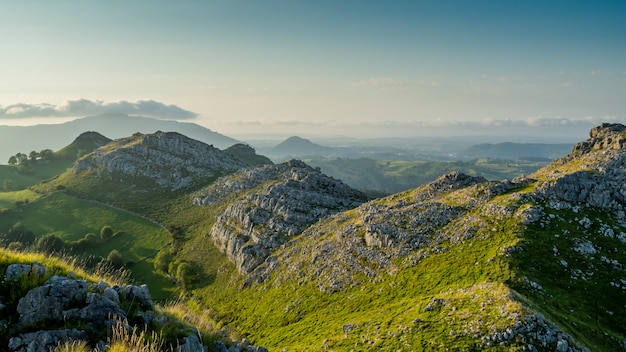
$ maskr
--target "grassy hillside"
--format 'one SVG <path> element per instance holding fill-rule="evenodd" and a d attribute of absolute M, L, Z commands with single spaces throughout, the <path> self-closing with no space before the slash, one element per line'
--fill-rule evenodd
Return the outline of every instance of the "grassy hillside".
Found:
<path fill-rule="evenodd" d="M 65 249 L 68 253 L 85 257 L 89 256 L 106 258 L 112 250 L 119 250 L 126 265 L 132 273 L 133 278 L 139 282 L 148 283 L 155 298 L 159 299 L 168 298 L 174 285 L 171 281 L 154 272 L 153 264 L 154 256 L 159 249 L 168 246 L 172 239 L 167 230 L 152 222 L 136 214 L 99 203 L 76 198 L 63 193 L 57 192 L 33 202 L 14 211 L 8 212 L 0 216 L 0 232 L 6 233 L 14 224 L 20 223 L 38 237 L 49 234 L 55 235 L 66 242 Z M 103 226 L 110 226 L 117 234 L 106 240 L 100 238 L 100 232 Z M 95 234 L 97 238 L 92 240 L 76 249 L 76 243 L 90 233 Z"/>
<path fill-rule="evenodd" d="M 209 266 L 218 266 L 210 281 L 199 284 L 192 292 L 212 309 L 214 317 L 238 329 L 244 336 L 273 350 L 287 348 L 292 351 L 324 350 L 440 350 L 520 350 L 527 344 L 542 346 L 542 339 L 531 340 L 517 336 L 508 339 L 507 333 L 531 325 L 547 334 L 560 328 L 571 335 L 575 341 L 596 351 L 614 351 L 620 348 L 626 330 L 623 307 L 626 302 L 622 289 L 614 286 L 624 276 L 611 267 L 626 262 L 626 243 L 616 238 L 601 238 L 596 241 L 594 233 L 607 226 L 618 232 L 626 229 L 607 214 L 593 210 L 546 213 L 544 218 L 563 220 L 524 225 L 525 214 L 537 204 L 519 196 L 534 190 L 532 184 L 519 186 L 513 191 L 476 203 L 489 188 L 482 186 L 445 193 L 430 200 L 467 210 L 462 217 L 436 229 L 428 246 L 399 255 L 392 250 L 358 246 L 365 232 L 359 211 L 352 210 L 318 223 L 273 255 L 278 266 L 264 283 L 252 285 L 237 274 L 232 265 L 221 260 L 205 246 L 202 255 L 199 249 L 182 251 L 184 257 L 211 256 Z M 395 207 L 399 204 L 411 204 L 423 198 L 428 189 L 418 189 L 375 201 L 374 205 Z M 557 234 L 576 233 L 593 241 L 598 252 L 590 259 L 576 250 L 579 239 Z M 347 281 L 345 289 L 324 293 L 319 286 L 331 283 L 323 280 L 343 280 Z M 383 268 L 372 263 L 378 250 L 391 261 Z M 597 226 L 585 230 L 579 221 L 589 216 Z M 343 233 L 354 233 L 357 245 L 345 247 L 352 240 Z M 556 345 L 555 339 L 540 350 L 553 351 Z M 411 230 L 399 217 L 395 225 Z M 558 325 L 552 326 L 537 311 Z M 199 240 L 189 243 L 194 248 L 200 245 Z M 376 274 L 358 268 L 370 267 Z M 566 269 L 562 261 L 569 263 Z"/>

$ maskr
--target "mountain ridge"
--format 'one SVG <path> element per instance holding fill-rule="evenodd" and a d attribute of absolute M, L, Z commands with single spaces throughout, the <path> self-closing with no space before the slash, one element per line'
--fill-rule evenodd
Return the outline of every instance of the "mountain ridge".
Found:
<path fill-rule="evenodd" d="M 626 180 L 623 125 L 602 125 L 590 132 L 590 139 L 577 144 L 570 154 L 530 175 L 509 181 L 488 181 L 456 173 L 447 174 L 416 189 L 375 200 L 320 220 L 285 243 L 251 273 L 255 283 L 247 294 L 253 301 L 264 302 L 252 289 L 271 296 L 285 294 L 285 313 L 292 302 L 294 311 L 287 314 L 291 323 L 283 327 L 269 317 L 279 313 L 276 309 L 264 316 L 276 335 L 267 345 L 281 348 L 295 343 L 294 337 L 328 330 L 317 326 L 312 319 L 319 314 L 342 319 L 345 336 L 329 337 L 324 344 L 330 348 L 347 349 L 351 342 L 368 349 L 393 350 L 402 346 L 420 346 L 424 349 L 450 348 L 467 349 L 514 349 L 572 351 L 624 349 L 626 275 L 623 269 L 626 258 L 626 228 L 623 219 L 622 186 Z M 364 293 L 373 290 L 387 294 L 416 308 L 403 309 L 388 301 L 375 301 L 389 310 L 382 314 Z M 319 307 L 334 301 L 331 297 L 344 297 L 340 304 L 348 304 L 351 296 L 362 315 L 341 310 L 334 312 Z M 403 328 L 389 331 L 397 342 L 378 333 L 375 327 L 387 320 Z M 402 291 L 414 277 L 420 279 L 413 292 Z M 246 318 L 239 318 L 237 323 L 248 327 Z M 305 296 L 316 304 L 297 299 Z M 444 319 L 446 324 L 438 326 L 437 319 Z"/>

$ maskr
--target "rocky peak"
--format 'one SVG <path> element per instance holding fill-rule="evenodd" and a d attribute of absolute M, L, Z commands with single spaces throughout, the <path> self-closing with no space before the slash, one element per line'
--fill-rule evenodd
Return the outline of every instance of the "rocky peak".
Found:
<path fill-rule="evenodd" d="M 536 186 L 536 196 L 540 199 L 548 201 L 553 207 L 570 209 L 579 206 L 590 206 L 615 211 L 622 215 L 626 209 L 626 191 L 623 186 L 626 182 L 626 125 L 605 123 L 590 130 L 590 138 L 577 144 L 573 149 L 572 153 L 556 161 L 548 167 L 537 172 L 538 179 L 546 179 Z"/>
<path fill-rule="evenodd" d="M 241 273 L 248 273 L 265 260 L 278 247 L 313 223 L 330 215 L 356 207 L 366 200 L 366 196 L 335 179 L 328 176 L 298 160 L 292 160 L 283 164 L 262 166 L 254 169 L 246 169 L 220 179 L 210 186 L 194 195 L 194 204 L 199 205 L 217 204 L 227 199 L 228 203 L 215 222 L 208 235 L 216 246 L 225 253 L 237 266 Z"/>
<path fill-rule="evenodd" d="M 590 130 L 590 138 L 587 140 L 576 144 L 573 149 L 572 154 L 583 154 L 593 150 L 621 150 L 626 149 L 626 126 L 615 123 L 604 123 L 599 126 L 595 127 Z"/>
<path fill-rule="evenodd" d="M 161 187 L 176 190 L 187 186 L 200 179 L 213 177 L 217 174 L 228 173 L 244 168 L 246 164 L 214 147 L 174 132 L 163 132 L 159 131 L 153 134 L 136 133 L 131 136 L 112 141 L 77 161 L 73 169 L 74 173 L 85 172 L 94 172 L 100 175 L 110 176 L 115 175 L 130 177 L 141 177 L 151 179 Z"/>

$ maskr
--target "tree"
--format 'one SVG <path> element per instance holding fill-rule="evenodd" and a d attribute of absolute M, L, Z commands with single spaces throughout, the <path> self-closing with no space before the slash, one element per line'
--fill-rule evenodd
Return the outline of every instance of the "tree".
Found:
<path fill-rule="evenodd" d="M 123 258 L 121 254 L 118 250 L 114 249 L 108 254 L 107 258 L 107 262 L 108 261 L 116 268 L 120 268 L 124 266 L 124 262 Z"/>
<path fill-rule="evenodd" d="M 20 153 L 19 152 L 15 155 L 18 164 L 22 164 L 28 161 L 28 156 L 26 154 Z"/>
<path fill-rule="evenodd" d="M 18 158 L 17 160 L 16 156 L 11 156 L 8 161 L 8 164 L 13 165 L 14 165 L 18 163 Z"/>
<path fill-rule="evenodd" d="M 186 262 L 181 262 L 178 266 L 176 272 L 176 278 L 181 285 L 183 289 L 189 289 L 196 275 L 195 271 L 192 265 Z"/>
<path fill-rule="evenodd" d="M 173 255 L 171 253 L 169 249 L 161 249 L 157 254 L 154 261 L 154 268 L 157 270 L 165 273 L 168 272 L 168 268 L 173 259 Z"/>
<path fill-rule="evenodd" d="M 39 157 L 39 153 L 36 151 L 34 150 L 30 152 L 28 158 L 32 161 L 36 161 Z"/>
<path fill-rule="evenodd" d="M 113 229 L 109 226 L 103 226 L 100 232 L 101 238 L 103 239 L 107 239 L 113 236 Z"/>
<path fill-rule="evenodd" d="M 54 155 L 54 152 L 50 149 L 44 149 L 39 152 L 39 157 L 43 160 L 49 160 L 53 159 Z"/>
<path fill-rule="evenodd" d="M 35 247 L 38 251 L 50 254 L 51 253 L 56 253 L 60 252 L 64 249 L 65 243 L 62 239 L 57 236 L 53 234 L 47 234 L 36 240 Z"/>

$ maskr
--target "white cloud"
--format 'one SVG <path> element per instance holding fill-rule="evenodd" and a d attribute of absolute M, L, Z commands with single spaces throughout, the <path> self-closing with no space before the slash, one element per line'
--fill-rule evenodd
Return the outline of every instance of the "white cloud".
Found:
<path fill-rule="evenodd" d="M 98 115 L 110 113 L 119 113 L 131 115 L 139 115 L 149 117 L 164 119 L 191 119 L 197 117 L 196 113 L 181 108 L 175 105 L 167 105 L 163 103 L 152 100 L 142 100 L 134 102 L 125 101 L 111 102 L 95 101 L 84 99 L 70 100 L 61 105 L 56 105 L 44 103 L 32 104 L 18 103 L 4 106 L 0 106 L 0 119 L 30 118 L 59 117 L 80 117 Z"/>

